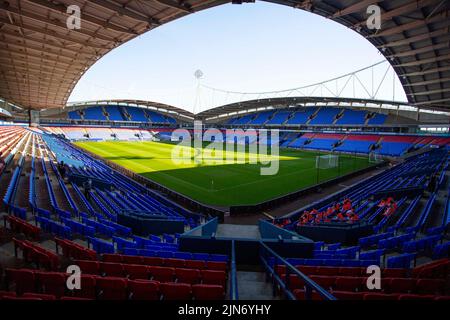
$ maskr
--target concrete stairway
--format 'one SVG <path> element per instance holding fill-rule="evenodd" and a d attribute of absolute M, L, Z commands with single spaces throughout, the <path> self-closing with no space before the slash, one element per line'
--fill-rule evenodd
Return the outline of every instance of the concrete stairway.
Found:
<path fill-rule="evenodd" d="M 266 281 L 266 277 L 264 272 L 258 271 L 241 271 L 237 270 L 237 280 L 238 286 L 239 300 L 270 300 L 279 299 L 279 297 L 273 297 L 273 288 L 271 283 Z"/>

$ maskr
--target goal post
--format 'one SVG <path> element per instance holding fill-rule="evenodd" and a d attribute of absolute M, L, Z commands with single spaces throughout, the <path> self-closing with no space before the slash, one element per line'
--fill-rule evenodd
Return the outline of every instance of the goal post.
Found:
<path fill-rule="evenodd" d="M 382 156 L 378 153 L 374 152 L 370 152 L 372 153 L 369 153 L 369 163 L 379 163 L 383 161 L 383 160 Z"/>
<path fill-rule="evenodd" d="M 316 156 L 316 168 L 319 169 L 324 169 L 335 168 L 339 167 L 339 157 L 338 155 L 334 155 L 328 154 L 330 155 L 326 155 Z"/>

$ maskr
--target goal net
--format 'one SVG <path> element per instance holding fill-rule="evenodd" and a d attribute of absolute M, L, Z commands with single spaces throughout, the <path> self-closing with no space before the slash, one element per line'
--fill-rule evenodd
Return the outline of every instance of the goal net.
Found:
<path fill-rule="evenodd" d="M 316 168 L 323 169 L 335 168 L 339 166 L 339 156 L 337 155 L 323 155 L 321 156 L 317 156 L 316 159 Z"/>
<path fill-rule="evenodd" d="M 383 159 L 381 155 L 377 153 L 373 152 L 372 151 L 369 155 L 369 163 L 379 163 L 383 161 Z"/>

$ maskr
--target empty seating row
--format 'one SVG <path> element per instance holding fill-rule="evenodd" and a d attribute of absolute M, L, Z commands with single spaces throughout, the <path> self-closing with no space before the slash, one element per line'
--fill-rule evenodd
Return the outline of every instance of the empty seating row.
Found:
<path fill-rule="evenodd" d="M 370 260 L 348 259 L 314 259 L 292 258 L 288 258 L 287 261 L 294 265 L 298 265 L 321 266 L 332 266 L 355 267 L 362 267 L 371 265 L 375 265 L 379 264 L 379 261 Z"/>
<path fill-rule="evenodd" d="M 38 266 L 42 266 L 50 270 L 56 269 L 59 263 L 59 259 L 56 254 L 33 243 L 27 240 L 19 240 L 13 237 L 14 249 L 16 258 L 18 249 L 22 250 L 22 256 L 25 262 L 35 263 Z"/>
<path fill-rule="evenodd" d="M 300 271 L 306 275 L 310 276 L 314 275 L 325 276 L 353 276 L 357 277 L 362 276 L 368 276 L 367 267 L 340 267 L 318 266 L 301 266 L 299 265 L 295 267 Z M 409 273 L 409 269 L 393 268 L 395 269 L 386 268 L 381 269 L 381 274 L 383 278 L 391 277 L 402 278 L 407 277 Z M 277 274 L 286 274 L 286 266 L 282 265 L 275 266 L 275 270 Z"/>
<path fill-rule="evenodd" d="M 340 300 L 348 300 L 352 301 L 361 300 L 399 300 L 403 301 L 410 300 L 424 300 L 431 301 L 429 300 L 440 301 L 446 301 L 450 300 L 450 296 L 430 295 L 408 294 L 391 294 L 375 292 L 360 292 L 338 291 L 333 291 L 333 296 Z M 305 290 L 301 289 L 296 289 L 293 293 L 297 300 L 305 300 Z M 317 292 L 313 292 L 312 296 L 312 300 L 320 301 L 322 298 Z"/>
<path fill-rule="evenodd" d="M 135 280 L 117 277 L 101 277 L 90 275 L 80 275 L 80 289 L 69 290 L 66 284 L 67 278 L 70 274 L 54 272 L 43 272 L 35 270 L 25 269 L 6 269 L 6 276 L 8 287 L 14 286 L 14 291 L 0 292 L 0 299 L 15 300 L 8 297 L 30 297 L 43 300 L 53 300 L 57 298 L 70 297 L 76 297 L 89 299 L 112 300 L 187 300 L 193 299 L 204 300 L 219 300 L 224 298 L 225 291 L 223 286 L 215 284 L 196 284 L 168 282 L 162 283 L 158 281 L 146 280 Z M 55 298 L 42 296 L 31 296 L 26 293 L 33 293 L 52 296 Z"/>
<path fill-rule="evenodd" d="M 158 251 L 149 249 L 124 248 L 122 251 L 124 255 L 137 256 L 155 257 L 170 258 L 177 258 L 193 260 L 216 261 L 228 261 L 228 257 L 224 255 L 219 255 L 204 253 L 199 253 L 179 252 L 176 250 L 167 250 L 167 248 Z"/>
<path fill-rule="evenodd" d="M 445 280 L 441 279 L 425 279 L 403 278 L 385 278 L 381 278 L 380 289 L 376 292 L 393 293 L 407 293 L 422 294 L 445 295 Z M 331 292 L 335 290 L 340 291 L 367 292 L 371 290 L 368 285 L 368 277 L 336 276 L 315 276 L 310 276 L 310 279 L 325 289 Z M 286 275 L 281 275 L 282 279 L 286 279 L 288 285 L 291 290 L 300 289 L 304 289 L 305 285 L 304 281 L 296 276 L 291 274 L 288 278 Z"/>
<path fill-rule="evenodd" d="M 97 275 L 117 277 L 125 277 L 131 279 L 140 279 L 153 280 L 163 282 L 171 282 L 175 281 L 193 284 L 198 283 L 223 285 L 221 286 L 226 287 L 227 275 L 225 271 L 220 270 L 185 268 L 185 261 L 165 261 L 165 266 L 129 264 L 76 260 L 73 263 L 78 266 L 83 274 Z"/>
<path fill-rule="evenodd" d="M 84 260 L 97 260 L 97 254 L 95 251 L 85 247 L 72 241 L 66 239 L 62 239 L 55 237 L 54 239 L 56 246 L 56 251 L 58 254 L 58 248 L 62 248 L 62 255 L 68 258 Z"/>
<path fill-rule="evenodd" d="M 6 228 L 6 223 L 7 221 L 12 232 L 17 233 L 22 233 L 25 235 L 34 239 L 39 239 L 41 233 L 41 229 L 40 228 L 29 223 L 24 220 L 21 219 L 13 216 L 4 216 L 4 224 Z"/>

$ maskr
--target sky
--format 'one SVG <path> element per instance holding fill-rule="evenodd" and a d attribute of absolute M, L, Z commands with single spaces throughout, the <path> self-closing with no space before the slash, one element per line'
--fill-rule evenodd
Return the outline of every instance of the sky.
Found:
<path fill-rule="evenodd" d="M 218 105 L 265 96 L 227 94 L 209 90 L 205 86 L 231 91 L 246 92 L 262 92 L 289 89 L 324 81 L 369 66 L 385 59 L 373 45 L 357 33 L 333 21 L 301 10 L 279 5 L 258 2 L 253 4 L 234 5 L 228 4 L 192 14 L 161 26 L 124 44 L 108 53 L 90 68 L 81 79 L 70 96 L 69 102 L 108 99 L 138 99 L 166 103 L 191 111 L 198 112 Z M 391 69 L 387 71 L 386 79 L 378 90 L 378 85 L 389 66 L 385 63 L 373 69 L 374 84 L 372 85 L 372 71 L 368 70 L 357 75 L 366 86 L 365 90 L 357 81 L 354 90 L 350 81 L 344 91 L 344 97 L 354 96 L 368 98 L 367 92 L 378 91 L 376 98 L 401 101 L 406 100 L 401 84 Z M 325 88 L 313 91 L 286 93 L 291 95 L 329 95 Z M 336 93 L 346 82 L 345 78 L 337 83 L 327 83 L 328 89 Z M 203 72 L 200 89 L 194 74 L 197 69 Z"/>

